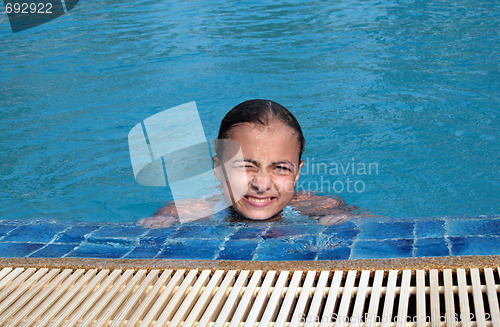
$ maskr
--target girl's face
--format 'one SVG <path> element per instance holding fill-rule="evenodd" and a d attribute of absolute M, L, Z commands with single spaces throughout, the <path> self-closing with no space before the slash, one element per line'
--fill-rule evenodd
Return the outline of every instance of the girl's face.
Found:
<path fill-rule="evenodd" d="M 232 205 L 240 214 L 250 219 L 261 220 L 271 218 L 283 209 L 292 199 L 294 195 L 294 187 L 300 175 L 300 169 L 304 163 L 299 161 L 299 143 L 293 129 L 278 121 L 271 121 L 268 126 L 246 123 L 235 126 L 229 131 L 229 138 L 239 143 L 244 159 L 233 159 L 225 164 L 228 179 L 232 189 L 246 190 L 242 198 Z M 224 192 L 227 200 L 231 202 L 227 183 L 223 182 Z M 240 175 L 245 172 L 247 179 L 230 177 Z M 225 179 L 218 177 L 221 182 Z M 248 185 L 239 185 L 246 182 Z M 219 160 L 214 157 L 215 162 Z"/>

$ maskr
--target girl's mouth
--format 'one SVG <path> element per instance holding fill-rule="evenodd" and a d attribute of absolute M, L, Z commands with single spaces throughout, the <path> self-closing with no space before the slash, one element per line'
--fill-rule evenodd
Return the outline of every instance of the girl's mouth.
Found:
<path fill-rule="evenodd" d="M 276 199 L 276 197 L 268 197 L 262 198 L 254 197 L 247 195 L 246 194 L 243 198 L 244 201 L 249 204 L 256 207 L 264 207 L 269 205 L 275 201 Z"/>

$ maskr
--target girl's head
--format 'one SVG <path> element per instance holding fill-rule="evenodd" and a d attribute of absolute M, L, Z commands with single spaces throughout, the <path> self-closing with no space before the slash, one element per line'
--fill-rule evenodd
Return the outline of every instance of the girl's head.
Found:
<path fill-rule="evenodd" d="M 303 165 L 301 158 L 305 142 L 300 126 L 294 116 L 284 107 L 272 101 L 266 100 L 249 100 L 238 105 L 228 112 L 222 121 L 219 132 L 218 139 L 227 139 L 237 142 L 242 150 L 243 159 L 228 158 L 222 146 L 217 147 L 217 154 L 214 158 L 214 167 L 224 163 L 226 176 L 220 176 L 220 170 L 215 174 L 222 183 L 227 200 L 232 202 L 232 207 L 242 215 L 251 219 L 261 220 L 271 218 L 282 210 L 292 200 L 294 193 L 294 187 L 300 175 L 300 169 Z M 236 197 L 230 197 L 232 189 L 245 189 L 246 193 Z M 246 179 L 241 177 L 244 172 Z M 238 197 L 238 201 L 231 200 Z M 248 185 L 238 185 L 244 183 Z"/>

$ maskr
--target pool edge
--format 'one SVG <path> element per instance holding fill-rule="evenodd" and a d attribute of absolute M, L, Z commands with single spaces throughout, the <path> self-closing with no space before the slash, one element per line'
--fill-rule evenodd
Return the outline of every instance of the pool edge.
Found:
<path fill-rule="evenodd" d="M 431 269 L 482 268 L 495 268 L 500 267 L 500 255 L 486 255 L 484 256 L 423 257 L 415 258 L 375 259 L 308 261 L 247 261 L 213 260 L 180 260 L 158 259 L 110 259 L 88 258 L 0 258 L 0 268 L 7 267 L 16 267 L 90 269 L 95 268 L 126 269 L 199 269 L 222 270 L 288 270 L 292 271 L 301 270 L 305 271 L 312 270 L 376 270 Z"/>

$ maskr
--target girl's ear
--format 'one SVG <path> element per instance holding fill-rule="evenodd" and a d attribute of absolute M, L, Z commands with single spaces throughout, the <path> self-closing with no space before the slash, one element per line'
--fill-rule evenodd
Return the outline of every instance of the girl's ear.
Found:
<path fill-rule="evenodd" d="M 299 168 L 294 180 L 294 184 L 296 184 L 300 176 L 300 171 L 301 169 L 304 165 L 304 161 L 300 161 L 299 166 Z"/>
<path fill-rule="evenodd" d="M 216 155 L 212 157 L 213 161 L 213 170 L 215 175 L 218 180 L 222 183 L 223 177 L 221 174 L 221 168 L 223 168 L 219 165 L 221 164 L 217 156 Z"/>

